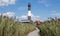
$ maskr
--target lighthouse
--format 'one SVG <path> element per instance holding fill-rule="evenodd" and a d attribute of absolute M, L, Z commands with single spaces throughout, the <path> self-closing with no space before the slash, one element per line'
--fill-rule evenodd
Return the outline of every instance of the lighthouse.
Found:
<path fill-rule="evenodd" d="M 21 22 L 26 23 L 33 23 L 33 21 L 31 19 L 32 15 L 31 10 L 31 6 L 30 2 L 28 2 L 28 6 L 26 7 L 28 7 L 27 18 L 28 19 L 22 20 L 21 21 Z"/>
<path fill-rule="evenodd" d="M 28 20 L 31 20 L 32 13 L 31 12 L 31 5 L 29 1 L 28 6 Z"/>

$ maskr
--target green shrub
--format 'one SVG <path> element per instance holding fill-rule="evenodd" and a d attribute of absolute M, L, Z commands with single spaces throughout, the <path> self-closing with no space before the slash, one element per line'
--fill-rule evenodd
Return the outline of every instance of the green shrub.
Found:
<path fill-rule="evenodd" d="M 28 33 L 34 30 L 35 30 L 35 25 L 32 23 L 33 24 L 29 23 L 22 23 L 18 21 L 13 20 L 15 19 L 5 17 L 4 19 L 4 17 L 0 17 L 0 36 L 27 36 Z"/>
<path fill-rule="evenodd" d="M 57 18 L 57 20 L 55 19 L 53 20 L 48 21 L 48 20 L 44 22 L 42 23 L 44 24 L 38 25 L 40 31 L 40 35 L 43 36 L 60 36 L 60 22 Z"/>

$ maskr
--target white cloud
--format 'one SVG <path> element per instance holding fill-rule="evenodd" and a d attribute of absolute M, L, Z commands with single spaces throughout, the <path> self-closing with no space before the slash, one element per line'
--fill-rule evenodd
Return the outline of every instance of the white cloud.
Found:
<path fill-rule="evenodd" d="M 1 14 L 4 16 L 7 16 L 7 14 L 5 13 Z"/>
<path fill-rule="evenodd" d="M 40 3 L 47 7 L 51 5 L 47 3 L 46 0 L 38 0 L 38 3 Z"/>
<path fill-rule="evenodd" d="M 47 7 L 50 5 L 48 4 L 43 4 Z"/>
<path fill-rule="evenodd" d="M 7 15 L 10 17 L 14 16 L 16 14 L 13 12 L 7 12 Z"/>
<path fill-rule="evenodd" d="M 13 17 L 15 14 L 14 12 L 6 12 L 8 13 L 3 13 L 3 16 Z"/>
<path fill-rule="evenodd" d="M 19 9 L 17 10 L 21 10 L 19 11 L 24 10 L 27 8 L 25 6 L 21 6 L 17 8 Z"/>
<path fill-rule="evenodd" d="M 53 11 L 51 12 L 56 13 L 58 11 Z"/>
<path fill-rule="evenodd" d="M 1 17 L 1 12 L 0 15 Z"/>
<path fill-rule="evenodd" d="M 28 19 L 28 16 L 27 15 L 24 15 L 20 16 L 15 17 L 20 20 L 24 19 Z M 40 20 L 39 16 L 36 16 L 32 14 L 31 18 L 33 21 Z"/>
<path fill-rule="evenodd" d="M 50 11 L 52 12 L 51 15 L 54 16 L 60 16 L 60 13 L 56 11 Z"/>
<path fill-rule="evenodd" d="M 0 6 L 7 6 L 11 4 L 15 4 L 16 0 L 0 0 Z"/>
<path fill-rule="evenodd" d="M 43 0 L 38 0 L 38 3 L 45 3 L 45 1 Z"/>
<path fill-rule="evenodd" d="M 56 16 L 60 16 L 60 13 L 54 13 L 50 15 Z"/>
<path fill-rule="evenodd" d="M 16 16 L 17 19 L 21 18 L 19 19 L 23 18 L 21 19 L 27 19 L 27 16 L 25 15 L 21 15 L 23 16 Z"/>

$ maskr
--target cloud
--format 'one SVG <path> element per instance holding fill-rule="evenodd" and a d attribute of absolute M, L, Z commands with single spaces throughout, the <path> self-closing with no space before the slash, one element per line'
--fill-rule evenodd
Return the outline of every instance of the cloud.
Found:
<path fill-rule="evenodd" d="M 6 6 L 10 5 L 15 4 L 16 0 L 0 0 L 0 6 Z"/>
<path fill-rule="evenodd" d="M 27 15 L 23 15 L 21 16 L 17 16 L 16 18 L 20 20 L 28 19 L 28 16 Z M 33 21 L 40 20 L 39 16 L 36 16 L 32 14 L 31 18 Z"/>
<path fill-rule="evenodd" d="M 0 15 L 1 17 L 1 12 Z"/>
<path fill-rule="evenodd" d="M 47 7 L 50 5 L 48 4 L 43 4 Z"/>
<path fill-rule="evenodd" d="M 45 3 L 45 1 L 43 0 L 38 0 L 38 3 Z"/>
<path fill-rule="evenodd" d="M 3 13 L 3 16 L 13 17 L 15 14 L 14 12 L 6 12 L 8 13 Z"/>
<path fill-rule="evenodd" d="M 22 9 L 22 11 L 26 9 L 26 7 L 24 6 L 19 6 L 21 7 L 17 7 L 19 8 L 17 9 L 21 11 Z"/>
<path fill-rule="evenodd" d="M 38 3 L 40 3 L 47 7 L 51 5 L 47 3 L 46 0 L 38 0 Z"/>
<path fill-rule="evenodd" d="M 28 16 L 26 15 L 21 15 L 23 16 L 18 16 L 15 18 L 22 18 L 27 19 Z M 37 16 L 31 15 L 31 17 L 37 19 L 35 18 L 39 18 L 39 16 Z"/>
<path fill-rule="evenodd" d="M 27 19 L 27 16 L 25 15 L 21 15 L 23 16 L 16 16 L 17 19 Z"/>
<path fill-rule="evenodd" d="M 60 13 L 54 13 L 50 15 L 56 16 L 60 16 Z"/>
<path fill-rule="evenodd" d="M 54 16 L 60 16 L 60 13 L 54 10 L 55 11 L 50 11 L 52 12 L 51 15 Z"/>
<path fill-rule="evenodd" d="M 52 11 L 54 13 L 58 11 Z"/>

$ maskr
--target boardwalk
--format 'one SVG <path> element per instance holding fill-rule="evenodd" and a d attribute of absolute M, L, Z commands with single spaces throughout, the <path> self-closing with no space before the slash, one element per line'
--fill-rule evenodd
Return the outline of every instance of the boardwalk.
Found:
<path fill-rule="evenodd" d="M 39 29 L 37 27 L 35 31 L 34 29 L 34 31 L 29 33 L 28 36 L 39 36 Z"/>

